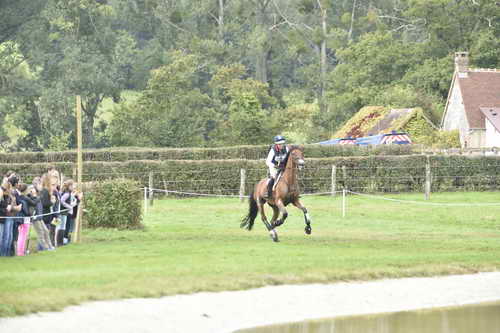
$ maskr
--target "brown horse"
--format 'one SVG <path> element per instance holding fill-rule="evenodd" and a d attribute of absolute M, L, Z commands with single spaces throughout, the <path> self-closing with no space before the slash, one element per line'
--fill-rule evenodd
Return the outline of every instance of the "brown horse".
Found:
<path fill-rule="evenodd" d="M 303 211 L 306 226 L 305 229 L 306 234 L 311 234 L 311 220 L 305 207 L 300 203 L 299 196 L 300 195 L 298 183 L 298 169 L 303 167 L 305 163 L 302 149 L 296 146 L 289 146 L 289 151 L 284 163 L 285 167 L 281 174 L 277 184 L 274 188 L 272 198 L 266 198 L 268 178 L 263 179 L 255 185 L 253 192 L 249 195 L 249 214 L 241 221 L 241 227 L 248 230 L 252 230 L 255 219 L 260 212 L 261 218 L 268 231 L 273 241 L 278 242 L 278 235 L 275 228 L 283 224 L 288 216 L 287 211 L 285 207 L 291 203 L 295 206 Z M 270 222 L 266 218 L 264 207 L 266 203 L 273 208 L 273 216 Z"/>

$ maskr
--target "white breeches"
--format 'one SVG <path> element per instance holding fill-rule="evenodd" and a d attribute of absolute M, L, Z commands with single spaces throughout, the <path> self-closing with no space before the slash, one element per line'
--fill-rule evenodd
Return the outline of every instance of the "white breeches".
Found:
<path fill-rule="evenodd" d="M 278 175 L 278 170 L 277 168 L 273 166 L 274 167 L 269 167 L 269 172 L 271 177 L 275 179 L 276 179 L 277 173 Z"/>

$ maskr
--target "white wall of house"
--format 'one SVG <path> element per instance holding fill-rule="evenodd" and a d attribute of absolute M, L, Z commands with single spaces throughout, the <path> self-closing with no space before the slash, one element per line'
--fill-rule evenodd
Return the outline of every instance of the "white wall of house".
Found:
<path fill-rule="evenodd" d="M 468 122 L 466 118 L 464 105 L 459 85 L 458 79 L 456 78 L 452 89 L 445 117 L 443 121 L 443 130 L 454 130 L 458 129 L 460 133 L 460 140 L 463 147 L 467 141 L 467 147 L 472 147 L 470 141 L 477 141 L 477 140 L 469 138 L 469 129 Z"/>
<path fill-rule="evenodd" d="M 488 147 L 500 147 L 500 133 L 487 118 L 486 120 L 486 139 L 485 146 Z"/>
<path fill-rule="evenodd" d="M 468 148 L 481 148 L 485 147 L 486 141 L 486 130 L 484 129 L 470 129 L 465 137 L 466 142 L 466 144 L 464 144 L 465 142 L 462 142 L 462 146 Z"/>

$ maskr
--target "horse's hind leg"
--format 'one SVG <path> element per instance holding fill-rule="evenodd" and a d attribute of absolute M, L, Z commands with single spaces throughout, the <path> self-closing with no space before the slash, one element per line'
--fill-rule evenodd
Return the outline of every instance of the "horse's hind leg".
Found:
<path fill-rule="evenodd" d="M 265 214 L 264 205 L 264 203 L 259 200 L 258 205 L 258 206 L 262 221 L 266 227 L 270 235 L 270 236 L 274 242 L 279 242 L 277 233 L 274 229 L 273 226 L 269 223 Z"/>
<path fill-rule="evenodd" d="M 305 222 L 306 225 L 305 230 L 306 234 L 310 235 L 312 231 L 311 226 L 311 222 L 312 222 L 310 218 L 307 210 L 301 203 L 298 199 L 297 200 L 293 202 L 293 205 L 302 210 L 303 214 L 304 214 Z"/>

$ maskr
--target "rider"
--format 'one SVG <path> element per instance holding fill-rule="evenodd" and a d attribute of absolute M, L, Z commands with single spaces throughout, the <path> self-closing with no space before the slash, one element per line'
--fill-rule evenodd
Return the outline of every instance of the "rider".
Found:
<path fill-rule="evenodd" d="M 284 164 L 286 157 L 288 153 L 288 148 L 285 144 L 286 141 L 284 136 L 278 135 L 274 137 L 274 143 L 271 148 L 269 152 L 266 160 L 266 164 L 269 168 L 270 179 L 268 183 L 268 190 L 267 197 L 270 198 L 272 197 L 272 192 L 274 184 L 277 178 L 279 172 L 284 169 L 285 165 Z"/>

